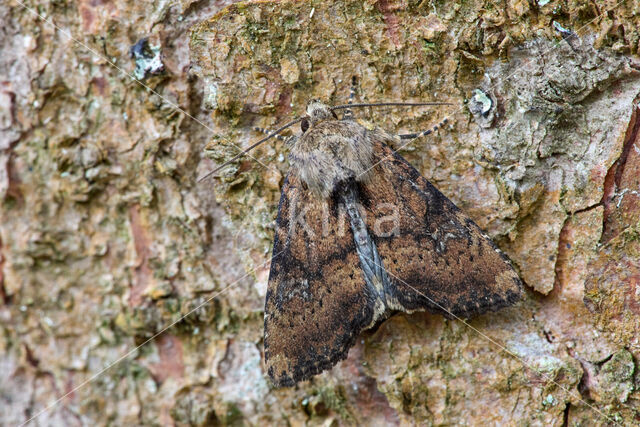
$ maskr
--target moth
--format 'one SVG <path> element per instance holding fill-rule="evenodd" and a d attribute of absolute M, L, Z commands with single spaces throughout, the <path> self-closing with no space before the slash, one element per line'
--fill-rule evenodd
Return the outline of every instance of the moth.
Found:
<path fill-rule="evenodd" d="M 395 136 L 355 120 L 350 108 L 374 104 L 352 104 L 354 89 L 349 104 L 331 107 L 318 100 L 310 100 L 304 116 L 284 126 L 250 147 L 245 152 L 287 127 L 300 122 L 302 134 L 290 143 L 290 167 L 281 191 L 264 314 L 264 351 L 266 372 L 276 387 L 291 386 L 330 368 L 344 358 L 362 331 L 375 326 L 396 312 L 428 311 L 451 317 L 467 317 L 502 308 L 516 302 L 523 294 L 522 283 L 507 258 L 469 217 L 424 178 L 400 155 L 390 148 L 393 143 L 429 134 L 439 126 L 424 132 Z M 430 105 L 434 104 L 382 103 L 377 105 Z M 340 119 L 335 112 L 341 109 L 347 110 Z"/>

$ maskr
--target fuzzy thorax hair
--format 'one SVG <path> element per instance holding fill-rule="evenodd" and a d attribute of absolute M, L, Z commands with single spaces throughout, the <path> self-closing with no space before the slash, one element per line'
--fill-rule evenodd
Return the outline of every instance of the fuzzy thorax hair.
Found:
<path fill-rule="evenodd" d="M 339 120 L 334 112 L 325 104 L 318 100 L 311 100 L 307 106 L 307 113 L 308 119 L 302 121 L 303 134 L 295 141 L 291 149 L 290 160 L 298 174 L 301 181 L 305 183 L 312 193 L 318 197 L 327 198 L 341 182 L 354 179 L 360 182 L 366 182 L 369 176 L 368 171 L 374 163 L 373 146 L 373 133 L 353 120 Z"/>

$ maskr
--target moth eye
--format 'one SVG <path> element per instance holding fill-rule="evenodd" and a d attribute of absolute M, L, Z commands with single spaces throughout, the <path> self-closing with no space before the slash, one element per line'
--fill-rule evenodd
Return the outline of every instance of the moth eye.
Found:
<path fill-rule="evenodd" d="M 303 133 L 307 131 L 309 127 L 309 123 L 307 119 L 303 119 L 301 122 L 301 129 Z"/>

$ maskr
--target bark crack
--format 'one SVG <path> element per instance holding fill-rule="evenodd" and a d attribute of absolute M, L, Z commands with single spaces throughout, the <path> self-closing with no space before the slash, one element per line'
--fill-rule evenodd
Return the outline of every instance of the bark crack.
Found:
<path fill-rule="evenodd" d="M 625 169 L 626 163 L 632 148 L 640 149 L 634 145 L 640 136 L 640 110 L 637 105 L 639 96 L 634 99 L 632 112 L 625 135 L 621 154 L 608 171 L 605 179 L 603 196 L 600 204 L 604 206 L 603 223 L 603 231 L 600 243 L 605 243 L 612 239 L 617 233 L 612 224 L 612 217 L 614 213 L 618 208 L 621 201 L 628 189 L 620 189 L 622 177 Z"/>

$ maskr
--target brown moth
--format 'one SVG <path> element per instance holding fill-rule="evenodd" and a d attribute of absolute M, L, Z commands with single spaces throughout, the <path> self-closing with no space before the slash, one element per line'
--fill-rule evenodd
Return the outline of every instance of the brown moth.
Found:
<path fill-rule="evenodd" d="M 355 121 L 349 109 L 340 120 L 334 110 L 365 105 L 359 104 L 330 107 L 317 100 L 308 102 L 305 116 L 292 122 L 250 147 L 257 145 L 293 123 L 301 122 L 302 135 L 294 139 L 290 148 L 290 167 L 281 191 L 264 314 L 264 353 L 267 373 L 276 386 L 290 386 L 332 367 L 345 357 L 361 331 L 375 326 L 395 312 L 429 311 L 451 317 L 466 317 L 509 306 L 523 295 L 522 283 L 506 257 L 475 223 L 424 178 L 402 157 L 389 147 L 392 143 L 429 134 L 432 130 L 415 134 L 395 136 Z"/>

